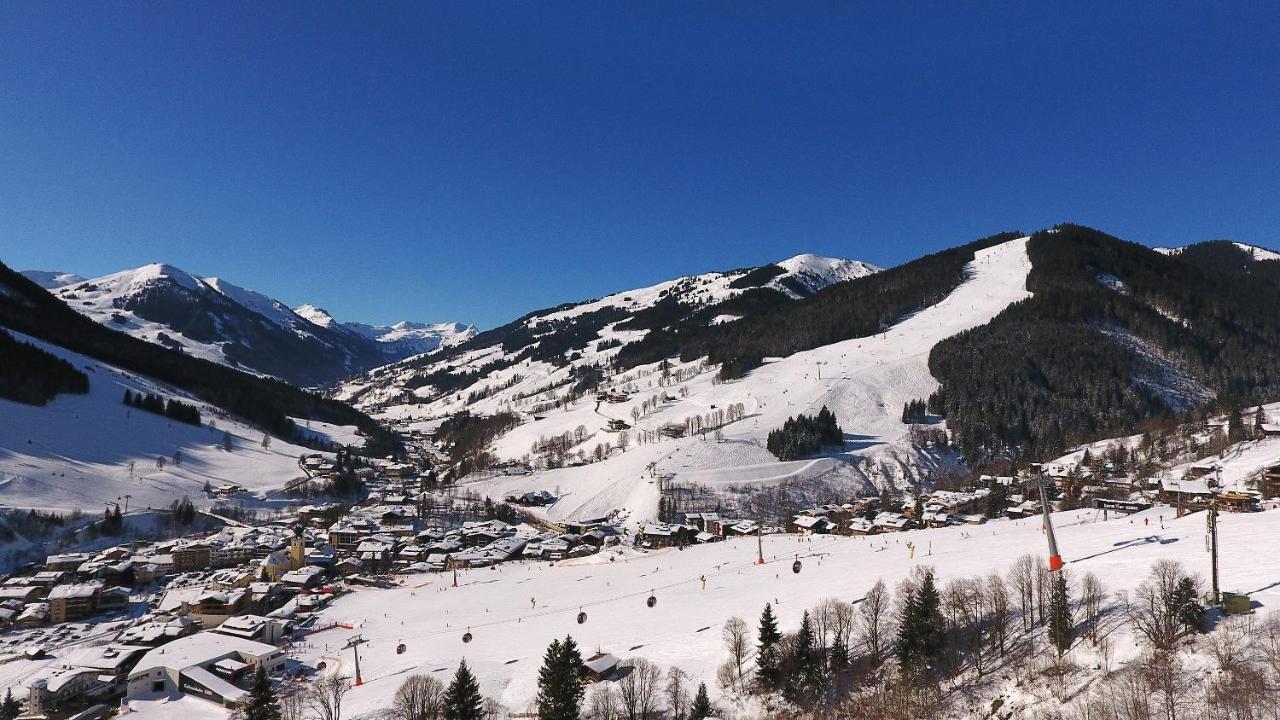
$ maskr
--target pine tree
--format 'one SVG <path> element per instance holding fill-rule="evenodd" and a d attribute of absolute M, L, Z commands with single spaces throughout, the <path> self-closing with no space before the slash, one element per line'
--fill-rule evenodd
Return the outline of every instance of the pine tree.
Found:
<path fill-rule="evenodd" d="M 823 663 L 820 658 L 808 611 L 804 611 L 800 628 L 795 637 L 792 653 L 788 663 L 790 671 L 787 676 L 783 693 L 787 699 L 799 705 L 806 705 L 815 699 L 822 686 L 822 677 Z"/>
<path fill-rule="evenodd" d="M 926 671 L 934 667 L 941 658 L 946 641 L 944 620 L 940 608 L 940 598 L 932 571 L 926 571 L 918 587 L 908 590 L 899 625 L 897 649 L 900 663 L 904 671 L 910 673 Z"/>
<path fill-rule="evenodd" d="M 781 638 L 773 612 L 770 604 L 766 604 L 761 616 L 758 634 L 757 677 L 760 684 L 765 690 L 774 690 L 778 688 L 779 675 L 778 648 Z"/>
<path fill-rule="evenodd" d="M 7 689 L 2 703 L 0 703 L 0 720 L 15 720 L 21 713 L 21 708 L 17 699 L 13 697 L 11 689 Z"/>
<path fill-rule="evenodd" d="M 539 718 L 547 720 L 578 720 L 584 689 L 582 682 L 585 668 L 576 644 L 568 635 L 563 643 L 555 639 L 548 647 L 543 665 L 539 672 L 537 704 Z"/>
<path fill-rule="evenodd" d="M 705 683 L 700 683 L 696 694 L 690 709 L 689 720 L 704 720 L 711 715 L 712 711 Z"/>
<path fill-rule="evenodd" d="M 916 522 L 919 523 L 923 521 L 924 511 L 925 513 L 922 496 L 917 493 L 913 507 L 913 516 Z"/>
<path fill-rule="evenodd" d="M 461 661 L 453 679 L 445 692 L 443 716 L 445 720 L 481 720 L 483 713 L 483 702 L 476 679 L 469 669 L 464 657 Z"/>
<path fill-rule="evenodd" d="M 245 709 L 244 720 L 281 720 L 281 712 L 274 690 L 263 665 L 259 664 L 255 672 L 253 683 Z"/>
<path fill-rule="evenodd" d="M 832 676 L 838 676 L 849 669 L 851 665 L 851 658 L 847 643 L 842 634 L 837 634 L 828 653 L 828 666 Z"/>
<path fill-rule="evenodd" d="M 1053 575 L 1053 585 L 1051 589 L 1048 632 L 1050 640 L 1057 650 L 1059 657 L 1066 653 L 1069 649 L 1074 639 L 1074 630 L 1070 607 L 1069 589 L 1065 572 L 1059 571 Z"/>
<path fill-rule="evenodd" d="M 126 389 L 124 393 L 123 402 L 125 404 L 131 406 L 133 405 L 133 395 L 131 389 Z"/>
<path fill-rule="evenodd" d="M 576 644 L 571 635 L 567 635 L 562 644 L 562 654 L 567 675 L 573 680 L 577 689 L 578 700 L 581 701 L 584 690 L 580 682 L 587 677 L 589 671 Z"/>

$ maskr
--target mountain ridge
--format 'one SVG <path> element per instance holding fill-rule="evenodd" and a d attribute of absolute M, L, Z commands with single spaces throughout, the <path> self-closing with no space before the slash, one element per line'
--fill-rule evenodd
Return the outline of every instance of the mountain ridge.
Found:
<path fill-rule="evenodd" d="M 391 328 L 362 332 L 343 324 L 319 325 L 278 300 L 217 277 L 201 277 L 166 263 L 152 263 L 141 267 L 59 285 L 50 292 L 90 319 L 154 343 L 247 371 L 280 378 L 300 386 L 323 385 L 386 363 L 430 351 L 471 332 L 459 324 L 405 324 L 396 336 Z M 38 278 L 51 274 L 35 272 Z"/>

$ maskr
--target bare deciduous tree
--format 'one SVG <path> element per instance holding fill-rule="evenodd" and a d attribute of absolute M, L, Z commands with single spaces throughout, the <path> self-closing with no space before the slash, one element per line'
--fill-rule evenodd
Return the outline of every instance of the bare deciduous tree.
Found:
<path fill-rule="evenodd" d="M 1080 588 L 1080 599 L 1083 611 L 1083 622 L 1084 630 L 1093 645 L 1097 646 L 1099 625 L 1103 602 L 1105 601 L 1106 592 L 1100 579 L 1092 572 L 1087 572 L 1081 577 Z"/>
<path fill-rule="evenodd" d="M 445 688 L 442 682 L 431 676 L 416 674 L 405 679 L 396 692 L 392 702 L 392 715 L 399 720 L 434 720 L 441 715 L 443 708 L 443 699 Z"/>
<path fill-rule="evenodd" d="M 623 715 L 628 720 L 650 720 L 658 711 L 658 700 L 662 673 L 658 666 L 644 658 L 636 657 L 624 663 L 627 667 L 625 674 L 618 683 L 618 692 Z"/>
<path fill-rule="evenodd" d="M 735 687 L 741 690 L 745 675 L 744 665 L 751 652 L 752 644 L 749 627 L 745 621 L 741 618 L 734 616 L 727 620 L 722 630 L 722 636 L 730 657 L 730 662 L 733 666 L 735 674 Z"/>
<path fill-rule="evenodd" d="M 1141 659 L 1138 669 L 1139 675 L 1144 682 L 1147 691 L 1152 697 L 1165 720 L 1178 720 L 1186 704 L 1190 678 L 1179 655 L 1175 652 L 1169 652 L 1157 650 Z"/>
<path fill-rule="evenodd" d="M 281 720 L 304 720 L 308 708 L 306 687 L 297 685 L 283 687 L 278 696 Z"/>
<path fill-rule="evenodd" d="M 857 607 L 857 620 L 862 642 L 873 665 L 878 666 L 882 661 L 887 650 L 888 640 L 892 630 L 888 627 L 891 601 L 889 593 L 883 580 L 878 580 Z"/>
<path fill-rule="evenodd" d="M 1009 573 L 1009 583 L 1019 601 L 1020 615 L 1024 632 L 1029 631 L 1032 627 L 1034 622 L 1033 609 L 1034 587 L 1036 574 L 1037 560 L 1033 555 L 1025 554 L 1016 559 Z"/>
<path fill-rule="evenodd" d="M 669 713 L 668 717 L 674 720 L 686 720 L 691 700 L 689 689 L 689 676 L 678 667 L 672 667 L 667 672 L 664 692 Z"/>
<path fill-rule="evenodd" d="M 620 711 L 618 699 L 611 683 L 601 683 L 594 686 L 586 701 L 584 716 L 590 720 L 620 720 Z"/>
<path fill-rule="evenodd" d="M 343 698 L 349 689 L 348 677 L 332 674 L 320 677 L 310 686 L 308 694 L 308 705 L 318 720 L 341 720 L 341 707 Z"/>
<path fill-rule="evenodd" d="M 1179 619 L 1178 586 L 1185 574 L 1182 565 L 1176 561 L 1162 559 L 1153 563 L 1148 578 L 1137 587 L 1131 598 L 1127 593 L 1120 595 L 1126 614 L 1134 628 L 1155 650 L 1166 653 L 1172 651 L 1184 628 Z"/>
<path fill-rule="evenodd" d="M 989 616 L 991 638 L 1003 658 L 1006 648 L 1006 640 L 1010 618 L 1010 608 L 1009 597 L 1006 585 L 998 573 L 993 572 L 986 580 L 984 590 Z"/>

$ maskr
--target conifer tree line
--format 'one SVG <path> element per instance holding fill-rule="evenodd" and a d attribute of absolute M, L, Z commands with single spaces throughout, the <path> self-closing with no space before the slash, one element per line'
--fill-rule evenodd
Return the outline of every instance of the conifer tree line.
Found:
<path fill-rule="evenodd" d="M 799 459 L 817 452 L 824 447 L 843 447 L 843 432 L 834 414 L 824 405 L 816 416 L 797 415 L 786 420 L 781 428 L 771 431 L 767 437 L 766 449 L 781 460 L 790 460 Z"/>
<path fill-rule="evenodd" d="M 0 330 L 0 398 L 35 405 L 42 405 L 60 393 L 84 394 L 88 392 L 89 384 L 87 376 L 68 362 L 30 344 L 16 340 L 7 332 Z"/>
<path fill-rule="evenodd" d="M 123 401 L 126 405 L 170 418 L 178 421 L 197 426 L 201 426 L 201 415 L 197 407 L 171 398 L 167 399 L 152 393 L 134 393 L 131 389 L 126 389 L 124 394 Z"/>
<path fill-rule="evenodd" d="M 901 418 L 903 423 L 921 423 L 926 421 L 928 416 L 928 409 L 924 400 L 916 399 L 905 403 Z"/>

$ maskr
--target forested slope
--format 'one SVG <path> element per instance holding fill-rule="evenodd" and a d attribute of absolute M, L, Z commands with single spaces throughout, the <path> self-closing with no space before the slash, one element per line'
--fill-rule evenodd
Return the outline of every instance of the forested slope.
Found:
<path fill-rule="evenodd" d="M 1278 263 L 1234 256 L 1216 243 L 1167 255 L 1086 227 L 1065 225 L 1033 235 L 1027 248 L 1033 265 L 1027 284 L 1034 297 L 1010 307 L 990 323 L 939 343 L 931 354 L 930 369 L 943 385 L 929 405 L 946 416 L 957 442 L 971 462 L 1001 456 L 1047 457 L 1079 442 L 1103 435 L 1134 432 L 1146 421 L 1179 412 L 1252 404 L 1280 397 L 1280 284 L 1270 266 Z"/>

